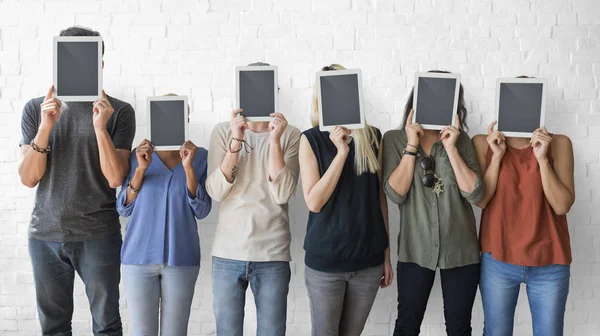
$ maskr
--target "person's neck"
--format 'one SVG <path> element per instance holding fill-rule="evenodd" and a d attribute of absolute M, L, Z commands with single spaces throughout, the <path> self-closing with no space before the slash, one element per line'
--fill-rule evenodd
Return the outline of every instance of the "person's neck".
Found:
<path fill-rule="evenodd" d="M 254 132 L 259 133 L 264 133 L 269 131 L 269 122 L 248 122 L 248 129 Z"/>
<path fill-rule="evenodd" d="M 530 138 L 520 137 L 506 137 L 506 144 L 514 148 L 521 149 L 525 148 L 530 146 Z"/>
<path fill-rule="evenodd" d="M 435 130 L 424 130 L 424 134 L 423 137 L 428 141 L 433 143 L 438 141 L 439 139 L 439 131 Z"/>
<path fill-rule="evenodd" d="M 168 158 L 170 159 L 173 158 L 181 156 L 178 150 L 158 150 L 160 151 L 155 151 L 158 156 L 162 158 Z"/>

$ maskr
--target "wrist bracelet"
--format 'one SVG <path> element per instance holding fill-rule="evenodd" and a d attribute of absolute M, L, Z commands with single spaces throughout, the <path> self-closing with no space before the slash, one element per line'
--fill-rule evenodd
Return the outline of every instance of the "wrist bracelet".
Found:
<path fill-rule="evenodd" d="M 416 152 L 410 151 L 405 148 L 404 150 L 403 148 L 402 155 L 411 155 L 416 157 L 421 155 L 419 154 L 421 153 L 414 151 Z"/>
<path fill-rule="evenodd" d="M 250 148 L 251 150 L 253 149 L 245 140 L 233 137 L 232 137 L 229 142 L 228 147 L 229 152 L 232 153 L 236 153 L 240 152 L 243 147 L 248 154 L 249 152 L 249 151 L 246 147 L 246 146 Z M 231 144 L 232 144 L 234 140 L 241 143 L 241 145 L 239 149 L 235 151 L 232 151 L 231 148 Z"/>
<path fill-rule="evenodd" d="M 131 193 L 135 193 L 139 192 L 140 188 L 141 190 L 141 186 L 138 188 L 134 188 L 131 186 L 131 182 L 128 182 L 127 189 L 128 187 L 128 189 Z"/>
<path fill-rule="evenodd" d="M 49 146 L 46 148 L 39 148 L 35 143 L 33 139 L 30 143 L 30 147 L 35 151 L 42 154 L 46 154 L 50 153 L 50 146 Z"/>

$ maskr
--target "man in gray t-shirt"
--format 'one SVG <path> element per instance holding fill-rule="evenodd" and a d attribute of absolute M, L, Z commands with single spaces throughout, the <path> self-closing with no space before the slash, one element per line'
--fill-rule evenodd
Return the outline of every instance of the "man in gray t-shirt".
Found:
<path fill-rule="evenodd" d="M 24 185 L 37 188 L 29 230 L 29 248 L 33 269 L 39 318 L 43 335 L 71 335 L 71 320 L 73 312 L 73 293 L 74 273 L 78 273 L 85 285 L 93 320 L 93 335 L 123 335 L 119 309 L 120 255 L 121 241 L 119 217 L 116 211 L 115 188 L 121 185 L 128 171 L 129 156 L 135 132 L 135 112 L 130 104 L 105 95 L 95 102 L 62 102 L 53 97 L 54 86 L 45 97 L 34 98 L 25 105 L 22 120 L 22 149 L 23 157 L 19 167 L 19 174 Z M 71 27 L 61 32 L 61 36 L 100 36 L 97 32 L 79 27 Z"/>

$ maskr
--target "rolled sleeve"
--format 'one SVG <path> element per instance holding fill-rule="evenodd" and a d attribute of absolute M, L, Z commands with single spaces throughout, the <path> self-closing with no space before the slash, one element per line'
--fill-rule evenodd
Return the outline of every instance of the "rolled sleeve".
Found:
<path fill-rule="evenodd" d="M 205 188 L 199 183 L 196 189 L 196 197 L 193 199 L 188 189 L 187 195 L 187 199 L 188 203 L 197 219 L 202 219 L 206 217 L 210 213 L 212 205 L 211 198 L 206 192 Z"/>
<path fill-rule="evenodd" d="M 472 142 L 467 133 L 461 131 L 460 142 L 460 148 L 459 152 L 467 165 L 476 175 L 476 180 L 474 188 L 469 192 L 460 191 L 462 196 L 471 204 L 477 204 L 484 197 L 485 191 L 485 184 L 483 181 L 476 153 L 473 146 Z"/>
<path fill-rule="evenodd" d="M 133 201 L 126 205 L 125 206 L 126 199 L 127 187 L 125 184 L 121 189 L 121 190 L 117 198 L 116 207 L 117 207 L 117 211 L 121 217 L 128 217 L 132 214 L 137 198 L 133 200 Z"/>
<path fill-rule="evenodd" d="M 386 133 L 383 138 L 383 159 L 382 157 L 383 165 L 384 192 L 393 203 L 400 204 L 406 202 L 406 197 L 399 194 L 393 189 L 389 183 L 389 178 L 398 166 L 401 160 L 400 152 L 397 146 L 402 146 L 400 142 L 400 131 L 394 130 Z"/>
<path fill-rule="evenodd" d="M 117 211 L 121 217 L 128 217 L 132 214 L 135 204 L 137 198 L 132 201 L 129 204 L 125 205 L 127 194 L 128 185 L 132 178 L 138 165 L 137 161 L 136 152 L 134 148 L 130 156 L 130 162 L 129 166 L 130 168 L 127 176 L 122 186 L 117 198 L 116 204 Z"/>
<path fill-rule="evenodd" d="M 271 194 L 274 198 L 277 204 L 281 205 L 287 203 L 294 195 L 297 187 L 299 170 L 299 164 L 298 157 L 300 138 L 301 134 L 298 130 L 294 128 L 284 150 L 284 159 L 285 165 L 284 167 L 273 180 L 268 179 L 268 187 Z"/>
<path fill-rule="evenodd" d="M 234 179 L 233 183 L 229 183 L 219 167 L 218 167 L 207 177 L 206 184 L 206 190 L 208 194 L 213 199 L 218 202 L 220 202 L 227 197 L 233 187 L 236 183 L 236 179 Z"/>
<path fill-rule="evenodd" d="M 385 180 L 384 188 L 384 192 L 391 201 L 396 204 L 401 204 L 405 202 L 406 201 L 406 197 L 399 194 L 390 186 L 388 179 Z"/>

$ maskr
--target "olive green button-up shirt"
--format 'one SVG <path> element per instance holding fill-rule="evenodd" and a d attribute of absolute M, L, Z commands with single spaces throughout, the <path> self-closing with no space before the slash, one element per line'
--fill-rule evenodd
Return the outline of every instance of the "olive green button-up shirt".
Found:
<path fill-rule="evenodd" d="M 480 249 L 477 234 L 476 222 L 471 204 L 479 202 L 484 195 L 484 185 L 480 172 L 475 152 L 469 137 L 465 132 L 461 132 L 456 144 L 459 153 L 465 162 L 478 176 L 473 191 L 464 192 L 459 189 L 451 163 L 441 141 L 434 143 L 429 154 L 435 163 L 435 172 L 442 179 L 444 191 L 437 196 L 432 189 L 424 186 L 422 180 L 425 172 L 419 164 L 425 154 L 419 146 L 420 155 L 416 158 L 412 185 L 406 195 L 400 195 L 393 190 L 388 181 L 390 176 L 400 163 L 402 150 L 407 146 L 407 136 L 405 130 L 393 130 L 386 133 L 383 139 L 383 157 L 384 191 L 391 201 L 398 204 L 400 212 L 400 233 L 398 239 L 398 256 L 400 262 L 414 262 L 422 267 L 434 270 L 438 267 L 445 269 L 480 263 Z"/>

